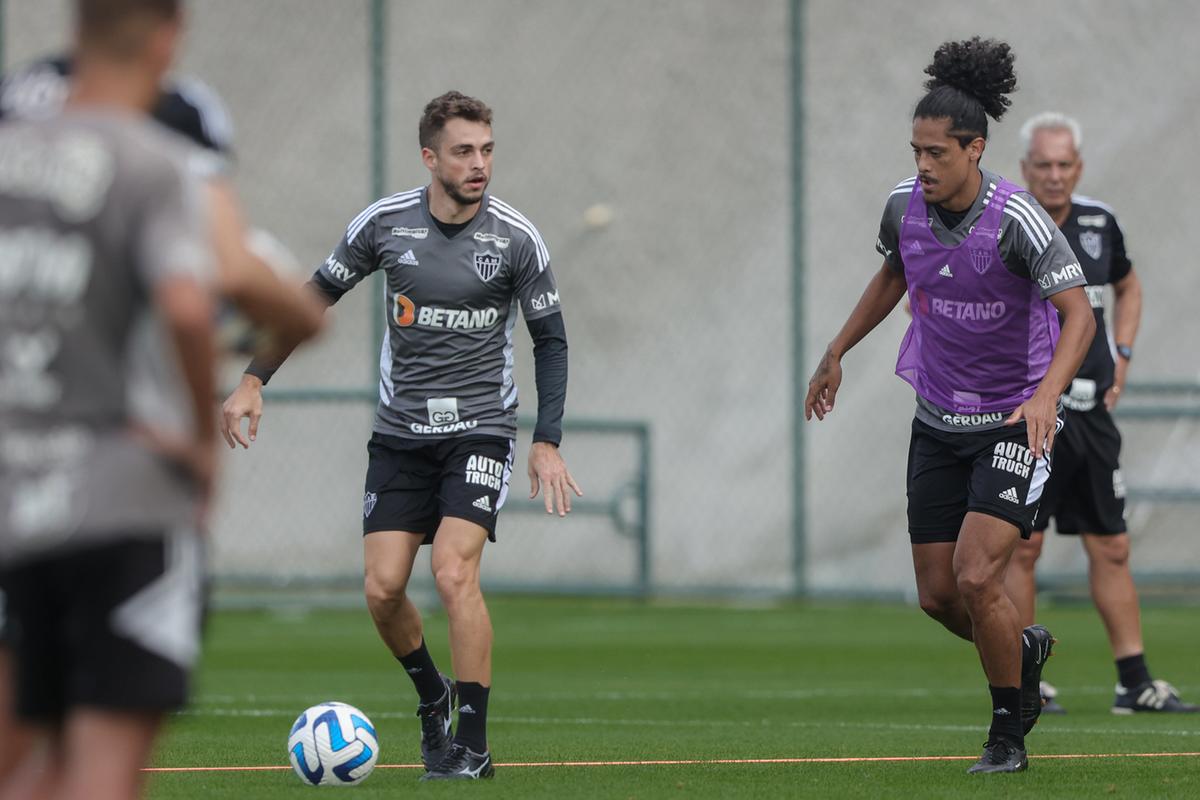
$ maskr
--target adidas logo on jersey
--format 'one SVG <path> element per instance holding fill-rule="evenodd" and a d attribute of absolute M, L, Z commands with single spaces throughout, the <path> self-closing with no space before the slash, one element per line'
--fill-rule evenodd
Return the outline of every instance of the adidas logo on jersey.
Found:
<path fill-rule="evenodd" d="M 412 250 L 409 249 L 397 259 L 400 265 L 414 266 L 418 266 L 419 263 Z"/>
<path fill-rule="evenodd" d="M 939 275 L 945 277 L 954 278 L 953 274 L 948 265 L 944 265 L 939 272 Z"/>
<path fill-rule="evenodd" d="M 1020 504 L 1020 500 L 1015 487 L 1011 487 L 999 495 L 1000 498 L 1016 504 Z"/>
<path fill-rule="evenodd" d="M 488 496 L 482 496 L 473 503 L 472 505 L 477 508 L 490 513 L 492 510 Z"/>

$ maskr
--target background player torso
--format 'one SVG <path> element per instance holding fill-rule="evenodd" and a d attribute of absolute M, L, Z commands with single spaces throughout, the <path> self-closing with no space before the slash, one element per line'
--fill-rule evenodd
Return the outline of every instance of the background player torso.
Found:
<path fill-rule="evenodd" d="M 559 312 L 559 296 L 549 265 L 549 254 L 536 229 L 512 207 L 487 194 L 472 222 L 450 239 L 443 234 L 429 213 L 424 187 L 384 199 L 359 215 L 347 230 L 347 236 L 319 271 L 324 279 L 346 289 L 377 269 L 386 273 L 385 311 L 389 325 L 380 349 L 380 400 L 375 427 L 376 432 L 416 439 L 474 434 L 516 436 L 517 389 L 513 381 L 513 335 L 518 305 L 528 320 Z"/>
<path fill-rule="evenodd" d="M 138 444 L 129 431 L 128 393 L 131 332 L 147 312 L 152 285 L 163 276 L 181 274 L 202 282 L 208 279 L 207 231 L 198 188 L 186 167 L 187 146 L 140 118 L 103 112 L 75 112 L 41 123 L 6 123 L 0 130 L 0 417 L 3 440 L 0 450 L 0 543 L 6 555 L 36 551 L 79 535 L 105 535 L 132 528 L 161 530 L 191 509 L 191 488 L 176 471 Z"/>
<path fill-rule="evenodd" d="M 140 316 L 132 335 L 134 355 L 130 360 L 129 379 L 129 399 L 133 415 L 157 430 L 187 437 L 193 432 L 187 390 L 161 321 L 155 313 Z M 176 76 L 163 90 L 151 114 L 156 122 L 196 145 L 198 149 L 189 155 L 189 165 L 201 179 L 222 178 L 229 174 L 233 156 L 233 129 L 228 112 L 215 92 L 201 81 Z M 0 83 L 0 120 L 47 120 L 59 114 L 69 93 L 73 65 L 69 57 L 60 56 L 39 59 L 8 74 Z"/>
<path fill-rule="evenodd" d="M 1086 281 L 1078 262 L 1067 241 L 1046 212 L 1027 191 L 1013 192 L 1003 210 L 997 248 L 1006 268 L 1015 275 L 1038 282 L 1043 299 L 1071 287 L 1084 285 Z M 903 274 L 904 263 L 899 240 L 899 234 L 916 178 L 909 178 L 897 185 L 889 195 L 881 220 L 876 248 L 892 269 Z M 982 181 L 979 194 L 963 219 L 950 229 L 932 209 L 929 218 L 931 232 L 942 245 L 953 247 L 965 240 L 989 203 L 991 193 L 1003 179 L 996 174 L 981 168 Z M 948 409 L 942 409 L 918 397 L 916 417 L 936 429 L 949 431 L 984 430 L 1002 426 L 1005 415 L 959 415 Z"/>
<path fill-rule="evenodd" d="M 1126 251 L 1123 233 L 1111 207 L 1090 198 L 1074 196 L 1068 218 L 1062 227 L 1062 231 L 1082 266 L 1087 283 L 1087 291 L 1096 319 L 1096 334 L 1077 375 L 1077 382 L 1073 387 L 1080 396 L 1078 401 L 1069 394 L 1064 400 L 1069 409 L 1077 401 L 1087 405 L 1098 400 L 1114 381 L 1114 363 L 1105 320 L 1104 285 L 1118 282 L 1127 276 L 1132 266 Z"/>

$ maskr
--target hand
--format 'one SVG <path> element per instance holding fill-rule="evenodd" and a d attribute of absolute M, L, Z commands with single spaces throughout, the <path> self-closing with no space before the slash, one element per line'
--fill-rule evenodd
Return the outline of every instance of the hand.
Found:
<path fill-rule="evenodd" d="M 223 403 L 220 431 L 230 449 L 235 449 L 235 443 L 241 444 L 247 450 L 252 442 L 256 440 L 257 432 L 263 409 L 262 390 L 262 380 L 252 375 L 244 374 L 238 386 Z M 241 419 L 249 417 L 248 440 L 241 432 Z"/>
<path fill-rule="evenodd" d="M 811 420 L 813 413 L 820 421 L 833 410 L 835 398 L 842 379 L 842 372 L 839 359 L 834 357 L 828 348 L 810 379 L 804 407 L 805 419 Z"/>
<path fill-rule="evenodd" d="M 1122 388 L 1115 384 L 1107 390 L 1103 399 L 1103 402 L 1106 409 L 1111 412 L 1115 407 L 1119 401 L 1119 398 Z"/>
<path fill-rule="evenodd" d="M 132 434 L 148 448 L 182 467 L 194 480 L 197 493 L 197 522 L 200 530 L 204 530 L 215 488 L 218 469 L 217 444 L 215 437 L 204 439 L 194 439 L 165 432 L 136 422 L 132 427 Z"/>
<path fill-rule="evenodd" d="M 559 516 L 564 517 L 571 509 L 571 503 L 569 489 L 577 496 L 582 497 L 583 493 L 570 474 L 556 446 L 547 442 L 537 442 L 532 445 L 528 461 L 528 473 L 531 483 L 530 499 L 536 498 L 540 487 L 544 484 L 544 498 L 546 513 L 553 514 L 556 506 Z"/>
<path fill-rule="evenodd" d="M 1039 389 L 1031 398 L 1016 409 L 1005 421 L 1005 426 L 1012 426 L 1025 419 L 1027 426 L 1028 447 L 1035 461 L 1050 453 L 1057 430 L 1057 396 L 1046 397 Z"/>
<path fill-rule="evenodd" d="M 1117 404 L 1126 382 L 1126 376 L 1129 362 L 1123 358 L 1119 357 L 1115 359 L 1114 384 L 1107 391 L 1103 399 L 1104 405 L 1107 410 L 1111 412 Z"/>

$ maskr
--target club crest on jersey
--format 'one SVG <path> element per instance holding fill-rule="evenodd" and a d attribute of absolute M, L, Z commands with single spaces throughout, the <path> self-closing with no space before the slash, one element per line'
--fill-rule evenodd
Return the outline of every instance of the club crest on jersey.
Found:
<path fill-rule="evenodd" d="M 976 272 L 981 275 L 985 274 L 988 270 L 992 261 L 992 255 L 990 251 L 986 249 L 976 248 L 969 248 L 969 253 L 972 264 Z"/>
<path fill-rule="evenodd" d="M 1093 231 L 1084 231 L 1079 234 L 1079 242 L 1081 247 L 1088 256 L 1094 260 L 1099 260 L 1103 250 L 1103 242 L 1101 233 Z"/>
<path fill-rule="evenodd" d="M 364 518 L 368 518 L 377 504 L 377 494 L 374 492 L 367 492 L 364 494 L 363 505 L 363 514 Z"/>
<path fill-rule="evenodd" d="M 489 281 L 496 275 L 500 268 L 501 264 L 501 257 L 499 254 L 489 251 L 477 252 L 474 255 L 474 266 L 476 271 L 479 276 L 485 283 Z"/>

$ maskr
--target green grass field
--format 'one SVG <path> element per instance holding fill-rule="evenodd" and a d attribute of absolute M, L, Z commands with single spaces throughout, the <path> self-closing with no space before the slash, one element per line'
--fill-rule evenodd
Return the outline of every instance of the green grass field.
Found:
<path fill-rule="evenodd" d="M 1028 741 L 1031 769 L 1019 775 L 967 776 L 967 760 L 768 764 L 503 766 L 531 762 L 955 756 L 978 757 L 990 705 L 975 653 L 914 608 L 871 604 L 807 604 L 764 607 L 654 604 L 591 599 L 503 598 L 491 602 L 497 638 L 489 737 L 498 768 L 495 781 L 470 786 L 418 784 L 419 770 L 378 768 L 361 786 L 343 790 L 355 798 L 462 795 L 521 798 L 994 797 L 1036 791 L 1039 797 L 1200 797 L 1200 757 L 1051 759 L 1043 755 L 1200 753 L 1200 717 L 1112 716 L 1109 711 L 1115 677 L 1098 617 L 1088 606 L 1047 608 L 1042 619 L 1060 640 L 1045 676 L 1059 687 L 1069 715 L 1044 718 Z M 226 612 L 213 616 L 193 707 L 173 720 L 155 761 L 158 767 L 286 766 L 286 737 L 293 718 L 308 705 L 333 698 L 357 705 L 371 717 L 379 730 L 382 766 L 418 762 L 415 697 L 407 678 L 378 641 L 365 611 L 324 611 L 308 613 Z M 1143 613 L 1150 667 L 1192 699 L 1200 697 L 1200 608 L 1149 608 Z M 307 788 L 289 770 L 156 773 L 150 779 L 151 798 L 289 798 L 336 790 Z M 444 616 L 430 616 L 426 637 L 439 664 L 448 669 Z"/>

